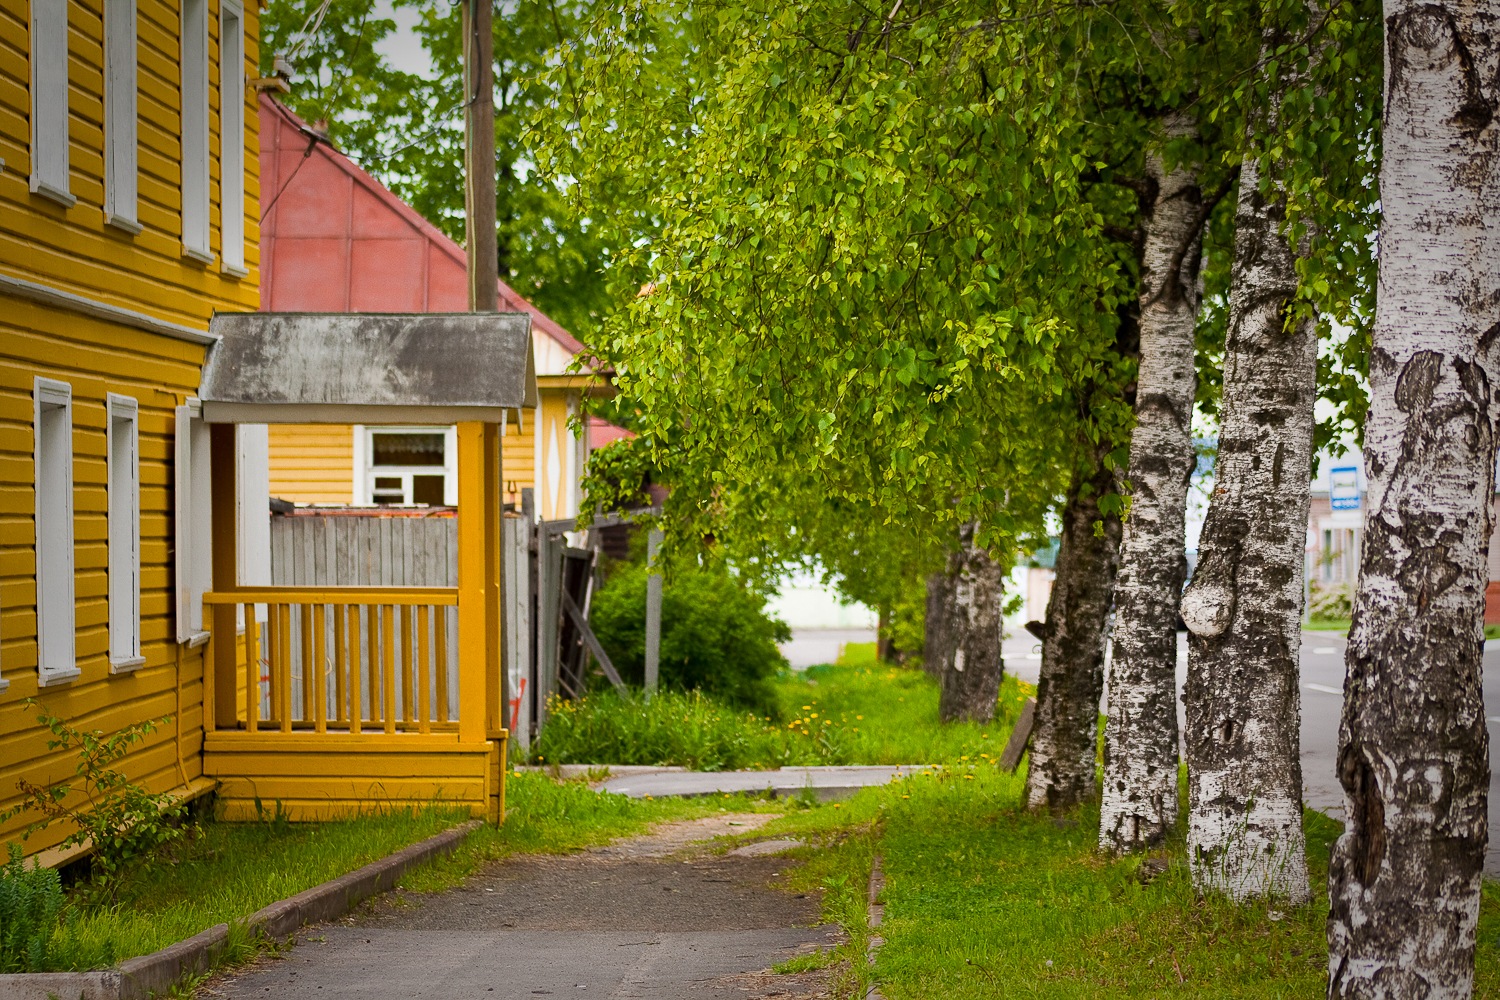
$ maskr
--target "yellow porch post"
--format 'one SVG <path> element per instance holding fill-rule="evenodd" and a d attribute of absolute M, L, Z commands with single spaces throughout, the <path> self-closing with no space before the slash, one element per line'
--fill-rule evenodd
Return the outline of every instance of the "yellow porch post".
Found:
<path fill-rule="evenodd" d="M 216 592 L 231 593 L 238 585 L 237 503 L 238 499 L 236 426 L 232 424 L 215 424 L 210 427 L 210 500 L 212 523 L 212 585 Z M 236 608 L 231 604 L 214 604 L 212 608 L 212 620 L 206 624 L 212 631 L 212 663 L 205 663 L 205 672 L 213 671 L 213 723 L 218 728 L 235 728 L 238 724 L 238 662 Z"/>
<path fill-rule="evenodd" d="M 499 498 L 498 437 L 496 425 L 465 421 L 457 425 L 458 463 L 458 502 L 459 735 L 461 743 L 479 743 L 496 734 L 500 721 L 499 690 Z"/>

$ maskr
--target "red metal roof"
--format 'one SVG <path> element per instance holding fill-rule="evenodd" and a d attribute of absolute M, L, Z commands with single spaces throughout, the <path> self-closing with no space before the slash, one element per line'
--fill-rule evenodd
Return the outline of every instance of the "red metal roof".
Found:
<path fill-rule="evenodd" d="M 468 308 L 465 250 L 267 94 L 260 95 L 261 310 L 279 312 L 460 312 Z M 530 313 L 533 326 L 575 355 L 583 350 L 583 343 L 497 278 L 501 309 Z"/>

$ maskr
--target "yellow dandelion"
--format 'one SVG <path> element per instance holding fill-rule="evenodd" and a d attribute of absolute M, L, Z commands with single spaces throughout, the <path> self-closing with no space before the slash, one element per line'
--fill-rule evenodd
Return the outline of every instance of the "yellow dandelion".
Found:
<path fill-rule="evenodd" d="M 803 711 L 807 711 L 811 709 L 812 705 L 805 705 L 801 707 Z"/>
<path fill-rule="evenodd" d="M 988 735 L 986 732 L 985 734 L 981 734 L 981 738 L 984 739 L 988 739 Z"/>
<path fill-rule="evenodd" d="M 905 794 L 901 797 L 904 799 L 910 799 L 910 795 L 909 794 Z"/>
<path fill-rule="evenodd" d="M 819 717 L 819 713 L 811 712 L 809 718 L 815 719 Z"/>
<path fill-rule="evenodd" d="M 863 715 L 856 715 L 856 719 L 859 720 L 863 720 Z"/>
<path fill-rule="evenodd" d="M 966 774 L 962 776 L 966 780 L 974 780 L 974 776 L 971 774 Z"/>

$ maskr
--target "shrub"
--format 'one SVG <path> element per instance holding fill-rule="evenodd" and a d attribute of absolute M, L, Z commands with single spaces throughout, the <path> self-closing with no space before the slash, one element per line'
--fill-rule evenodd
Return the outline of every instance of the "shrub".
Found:
<path fill-rule="evenodd" d="M 167 795 L 148 792 L 112 768 L 139 741 L 169 720 L 165 718 L 132 724 L 109 736 L 102 732 L 81 730 L 44 711 L 37 720 L 52 732 L 47 748 L 73 751 L 76 759 L 73 777 L 43 786 L 22 779 L 18 783 L 26 804 L 43 816 L 31 829 L 37 830 L 59 821 L 69 821 L 77 827 L 61 844 L 66 847 L 92 842 L 93 877 L 107 899 L 128 862 L 184 835 L 179 823 L 186 810 Z"/>
<path fill-rule="evenodd" d="M 63 900 L 61 884 L 58 873 L 35 862 L 27 869 L 17 845 L 12 842 L 9 846 L 9 861 L 0 868 L 0 973 L 34 972 L 46 969 L 51 942 Z"/>
<path fill-rule="evenodd" d="M 1322 584 L 1314 582 L 1310 588 L 1308 615 L 1311 619 L 1337 620 L 1350 618 L 1352 614 L 1353 594 L 1351 585 L 1338 583 Z"/>
<path fill-rule="evenodd" d="M 695 770 L 712 771 L 845 762 L 841 744 L 842 732 L 806 738 L 758 714 L 735 709 L 698 692 L 659 691 L 649 704 L 639 698 L 626 702 L 611 690 L 603 690 L 575 702 L 553 701 L 546 724 L 532 748 L 532 759 L 539 763 L 585 763 L 681 766 Z"/>
<path fill-rule="evenodd" d="M 720 567 L 687 569 L 664 581 L 659 681 L 663 687 L 707 692 L 731 704 L 772 715 L 776 703 L 771 681 L 787 663 L 775 644 L 790 638 L 788 626 L 765 613 L 764 600 Z M 626 682 L 638 686 L 644 682 L 645 617 L 647 574 L 644 562 L 619 565 L 605 586 L 595 597 L 589 614 L 592 628 Z"/>

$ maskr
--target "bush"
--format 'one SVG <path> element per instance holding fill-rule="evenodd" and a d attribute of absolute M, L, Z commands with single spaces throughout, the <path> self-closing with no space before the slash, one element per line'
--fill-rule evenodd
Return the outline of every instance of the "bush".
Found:
<path fill-rule="evenodd" d="M 1310 588 L 1308 615 L 1309 619 L 1332 620 L 1347 619 L 1351 617 L 1353 604 L 1353 589 L 1351 585 L 1334 583 L 1324 584 L 1314 582 Z"/>
<path fill-rule="evenodd" d="M 168 717 L 132 724 L 109 736 L 101 731 L 79 730 L 60 718 L 43 711 L 37 721 L 51 731 L 48 749 L 72 751 L 76 759 L 73 777 L 44 786 L 22 779 L 18 783 L 27 805 L 43 816 L 30 829 L 37 830 L 59 821 L 72 823 L 76 828 L 61 842 L 63 847 L 92 843 L 92 866 L 95 882 L 105 899 L 110 898 L 127 864 L 183 836 L 180 824 L 186 808 L 166 794 L 148 792 L 112 768 L 137 743 L 168 721 Z"/>
<path fill-rule="evenodd" d="M 788 626 L 766 614 L 763 599 L 742 585 L 723 567 L 684 570 L 664 582 L 659 682 L 663 687 L 707 692 L 729 703 L 764 714 L 774 714 L 776 703 L 771 681 L 787 663 L 775 644 L 790 638 Z M 590 607 L 590 624 L 625 682 L 638 686 L 644 683 L 645 618 L 647 573 L 643 562 L 619 565 Z"/>
<path fill-rule="evenodd" d="M 698 692 L 659 691 L 648 704 L 641 698 L 626 702 L 613 691 L 605 689 L 576 702 L 553 701 L 547 721 L 532 749 L 532 760 L 538 763 L 589 763 L 667 766 L 680 766 L 701 772 L 840 762 L 831 758 L 834 748 L 789 732 L 764 716 L 729 707 Z"/>
<path fill-rule="evenodd" d="M 41 867 L 37 861 L 29 869 L 25 866 L 19 847 L 13 843 L 9 845 L 9 862 L 0 867 L 0 973 L 40 972 L 46 968 L 52 939 L 63 898 L 59 874 L 54 870 Z"/>

